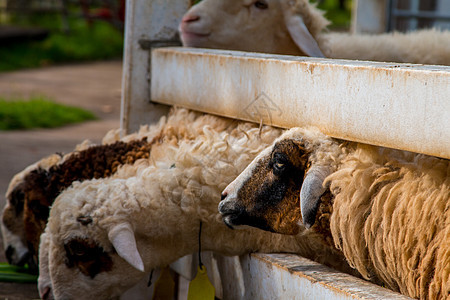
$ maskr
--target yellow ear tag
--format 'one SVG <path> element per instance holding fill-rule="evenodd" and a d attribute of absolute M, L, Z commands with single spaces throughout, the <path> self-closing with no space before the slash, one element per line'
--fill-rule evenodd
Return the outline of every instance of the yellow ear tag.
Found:
<path fill-rule="evenodd" d="M 165 267 L 161 272 L 160 276 L 156 282 L 155 285 L 152 299 L 155 300 L 169 300 L 173 299 L 174 295 L 175 283 L 170 273 L 169 268 L 170 267 Z"/>
<path fill-rule="evenodd" d="M 207 273 L 206 266 L 199 266 L 197 274 L 195 278 L 190 282 L 189 287 L 187 300 L 214 300 L 215 294 L 215 289 L 209 280 Z"/>

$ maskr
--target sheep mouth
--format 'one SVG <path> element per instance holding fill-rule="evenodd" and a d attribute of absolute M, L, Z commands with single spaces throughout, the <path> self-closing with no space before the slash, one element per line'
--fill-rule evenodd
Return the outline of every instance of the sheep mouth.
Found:
<path fill-rule="evenodd" d="M 211 33 L 200 33 L 188 31 L 181 31 L 181 38 L 183 42 L 184 46 L 197 46 L 198 43 L 209 38 L 210 34 Z"/>
<path fill-rule="evenodd" d="M 203 33 L 192 31 L 181 31 L 181 33 L 183 36 L 187 36 L 202 37 L 206 37 L 210 36 L 211 33 Z"/>
<path fill-rule="evenodd" d="M 231 214 L 224 214 L 226 215 L 222 215 L 222 219 L 225 225 L 229 228 L 233 230 L 235 229 L 234 226 L 233 222 L 234 216 Z"/>
<path fill-rule="evenodd" d="M 53 299 L 53 295 L 52 292 L 51 287 L 48 286 L 44 288 L 43 287 L 42 291 L 38 291 L 40 292 L 40 295 L 41 299 L 47 300 L 48 299 Z"/>
<path fill-rule="evenodd" d="M 6 249 L 5 251 L 5 255 L 9 264 L 19 266 L 23 266 L 28 263 L 29 264 L 33 262 L 33 258 L 31 254 L 28 250 L 24 251 L 17 251 L 13 246 L 9 245 Z"/>

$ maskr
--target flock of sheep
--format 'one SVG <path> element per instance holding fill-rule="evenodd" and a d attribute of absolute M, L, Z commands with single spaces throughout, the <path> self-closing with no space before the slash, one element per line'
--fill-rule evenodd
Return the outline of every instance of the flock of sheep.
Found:
<path fill-rule="evenodd" d="M 192 112 L 184 109 L 173 109 L 170 114 L 152 126 L 143 126 L 140 131 L 120 138 L 116 130 L 106 135 L 101 145 L 82 143 L 70 154 L 49 156 L 23 170 L 12 179 L 6 194 L 7 203 L 3 211 L 2 229 L 7 259 L 13 264 L 39 266 L 39 291 L 42 298 L 73 299 L 89 296 L 101 299 L 118 297 L 154 269 L 163 267 L 183 256 L 198 251 L 198 227 L 203 223 L 202 248 L 226 255 L 240 255 L 251 252 L 285 252 L 298 254 L 413 297 L 423 299 L 450 299 L 450 160 L 333 139 L 313 129 L 296 128 L 285 130 Z M 379 36 L 356 36 L 323 32 L 328 22 L 316 7 L 305 0 L 203 0 L 186 13 L 179 27 L 184 46 L 219 48 L 287 54 L 450 65 L 450 32 L 430 30 L 407 34 L 387 34 Z"/>

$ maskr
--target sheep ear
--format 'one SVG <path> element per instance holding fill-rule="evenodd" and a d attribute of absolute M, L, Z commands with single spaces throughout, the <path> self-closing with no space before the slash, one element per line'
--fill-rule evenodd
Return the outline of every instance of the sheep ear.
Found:
<path fill-rule="evenodd" d="M 109 239 L 113 245 L 119 256 L 125 260 L 138 270 L 144 272 L 144 265 L 141 257 L 138 251 L 136 244 L 135 236 L 130 224 L 126 223 L 127 224 L 121 224 L 116 226 L 109 231 L 108 236 Z"/>
<path fill-rule="evenodd" d="M 301 212 L 303 223 L 306 228 L 310 228 L 314 224 L 317 212 L 320 202 L 320 198 L 326 190 L 326 187 L 322 186 L 325 179 L 331 172 L 331 168 L 324 166 L 315 166 L 310 168 L 305 177 L 301 188 L 300 195 L 300 200 Z"/>
<path fill-rule="evenodd" d="M 317 42 L 311 34 L 306 26 L 303 21 L 301 16 L 292 12 L 291 9 L 284 9 L 284 18 L 285 24 L 289 32 L 291 37 L 297 46 L 307 55 L 313 57 L 325 57 L 319 47 Z"/>

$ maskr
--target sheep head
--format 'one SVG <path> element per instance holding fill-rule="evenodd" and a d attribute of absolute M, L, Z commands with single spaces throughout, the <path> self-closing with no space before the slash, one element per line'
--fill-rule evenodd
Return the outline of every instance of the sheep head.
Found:
<path fill-rule="evenodd" d="M 39 169 L 42 170 L 49 168 L 61 160 L 61 155 L 57 154 L 53 154 L 40 160 L 34 164 L 29 166 L 14 176 L 11 180 L 6 193 L 6 204 L 2 212 L 1 225 L 5 254 L 10 264 L 21 266 L 27 262 L 32 269 L 34 266 L 33 254 L 28 249 L 29 246 L 26 237 L 25 233 L 24 214 L 27 209 L 26 204 L 26 179 L 29 174 Z"/>
<path fill-rule="evenodd" d="M 327 22 L 320 11 L 305 0 L 233 0 L 226 1 L 217 0 L 203 0 L 188 11 L 184 16 L 179 27 L 183 46 L 224 49 L 294 55 L 302 55 L 322 57 L 324 56 L 318 44 L 319 34 L 326 26 Z"/>
<path fill-rule="evenodd" d="M 298 222 L 302 220 L 305 227 L 310 228 L 315 222 L 321 201 L 325 199 L 329 204 L 331 197 L 328 189 L 323 186 L 323 181 L 335 168 L 333 164 L 327 165 L 326 162 L 333 159 L 326 154 L 324 161 L 319 162 L 318 156 L 322 142 L 333 144 L 332 149 L 339 153 L 339 147 L 323 136 L 319 136 L 315 141 L 303 135 L 304 131 L 297 129 L 293 129 L 285 134 L 271 146 L 265 149 L 222 193 L 222 200 L 219 205 L 219 211 L 222 215 L 224 222 L 229 226 L 248 225 L 257 227 L 264 230 L 286 234 L 296 234 L 299 230 Z"/>
<path fill-rule="evenodd" d="M 25 234 L 23 219 L 24 202 L 23 181 L 16 186 L 12 190 L 6 197 L 7 198 L 6 205 L 3 210 L 1 226 L 6 259 L 11 264 L 21 266 L 28 262 L 29 258 L 30 258 L 29 251 L 26 245 Z"/>
<path fill-rule="evenodd" d="M 99 184 L 99 189 L 91 188 L 87 185 L 82 185 L 85 189 L 80 190 L 71 188 L 61 194 L 52 208 L 51 215 L 45 233 L 41 236 L 40 253 L 40 264 L 39 291 L 42 298 L 46 295 L 53 295 L 56 299 L 77 298 L 88 293 L 90 297 L 105 299 L 118 296 L 131 286 L 143 276 L 144 265 L 138 250 L 133 228 L 130 223 L 119 218 L 107 226 L 98 221 L 95 214 L 95 204 L 91 205 L 87 204 L 88 199 L 96 197 L 101 191 L 108 193 L 100 188 L 109 188 Z M 126 278 L 123 274 L 127 274 Z"/>
<path fill-rule="evenodd" d="M 132 164 L 139 159 L 148 157 L 152 143 L 148 143 L 144 137 L 140 139 L 126 142 L 118 141 L 105 145 L 93 145 L 84 143 L 75 151 L 63 157 L 58 154 L 52 155 L 30 166 L 15 176 L 11 181 L 7 194 L 7 204 L 3 210 L 2 221 L 2 229 L 4 240 L 4 246 L 6 257 L 11 264 L 20 265 L 27 263 L 33 268 L 37 266 L 38 256 L 39 238 L 45 228 L 49 214 L 49 207 L 61 191 L 68 187 L 75 181 L 80 181 L 88 179 L 108 177 L 115 174 L 121 165 Z"/>

